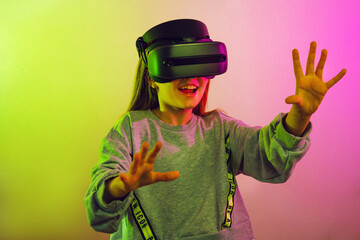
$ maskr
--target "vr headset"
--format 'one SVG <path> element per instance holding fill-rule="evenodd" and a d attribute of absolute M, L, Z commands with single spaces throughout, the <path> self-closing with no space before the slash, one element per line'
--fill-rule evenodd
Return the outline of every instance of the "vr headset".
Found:
<path fill-rule="evenodd" d="M 136 42 L 137 51 L 148 69 L 150 77 L 155 81 L 161 83 L 165 83 L 177 79 L 195 77 L 206 77 L 211 79 L 218 75 L 225 73 L 227 69 L 227 53 L 225 44 L 221 42 L 215 42 L 210 39 L 206 25 L 198 20 L 188 19 L 180 19 L 163 23 L 156 26 L 147 31 L 143 36 L 138 38 Z"/>

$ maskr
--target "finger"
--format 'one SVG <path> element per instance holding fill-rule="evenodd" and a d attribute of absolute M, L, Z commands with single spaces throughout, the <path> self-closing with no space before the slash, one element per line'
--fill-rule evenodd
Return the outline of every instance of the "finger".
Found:
<path fill-rule="evenodd" d="M 133 160 L 130 166 L 130 170 L 129 171 L 131 175 L 134 175 L 137 171 L 141 161 L 141 155 L 139 153 L 135 153 Z"/>
<path fill-rule="evenodd" d="M 316 50 L 316 42 L 314 41 L 312 42 L 311 42 L 308 56 L 307 63 L 306 71 L 306 75 L 311 74 L 315 73 L 314 72 L 314 66 Z"/>
<path fill-rule="evenodd" d="M 326 61 L 327 55 L 328 53 L 326 49 L 323 49 L 321 55 L 321 57 L 317 66 L 315 74 L 321 79 L 322 79 L 323 75 L 323 69 Z"/>
<path fill-rule="evenodd" d="M 298 79 L 304 76 L 300 61 L 299 53 L 297 49 L 293 49 L 292 52 L 293 62 L 294 72 L 297 79 Z"/>
<path fill-rule="evenodd" d="M 162 145 L 161 142 L 158 141 L 155 145 L 153 149 L 152 148 L 148 155 L 145 161 L 148 163 L 154 163 L 155 160 L 157 155 L 158 154 L 160 150 Z"/>
<path fill-rule="evenodd" d="M 156 182 L 163 181 L 167 182 L 165 181 L 171 181 L 177 179 L 179 176 L 180 175 L 178 171 L 174 171 L 170 172 L 162 173 L 154 172 L 154 181 Z"/>
<path fill-rule="evenodd" d="M 285 100 L 285 102 L 288 104 L 296 104 L 300 106 L 304 105 L 303 104 L 303 101 L 301 96 L 295 95 L 294 95 L 287 97 Z"/>
<path fill-rule="evenodd" d="M 141 163 L 140 161 L 141 165 L 143 163 L 149 148 L 149 146 L 148 142 L 144 142 L 142 145 L 142 147 L 140 151 Z"/>
<path fill-rule="evenodd" d="M 126 187 L 130 187 L 133 183 L 131 182 L 129 178 L 125 173 L 121 173 L 120 176 L 121 181 L 123 182 Z"/>
<path fill-rule="evenodd" d="M 329 89 L 333 86 L 339 81 L 340 81 L 342 77 L 346 74 L 347 70 L 346 69 L 342 69 L 336 76 L 327 82 L 326 83 L 327 88 Z"/>

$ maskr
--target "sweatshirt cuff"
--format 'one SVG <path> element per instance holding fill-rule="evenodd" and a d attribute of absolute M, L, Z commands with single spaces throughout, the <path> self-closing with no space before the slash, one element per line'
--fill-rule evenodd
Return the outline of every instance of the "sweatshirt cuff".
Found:
<path fill-rule="evenodd" d="M 302 148 L 305 144 L 305 140 L 308 140 L 312 129 L 312 125 L 311 121 L 309 122 L 302 135 L 303 136 L 296 136 L 286 131 L 285 127 L 284 126 L 284 122 L 286 118 L 287 114 L 281 113 L 274 119 L 273 123 L 278 123 L 278 125 L 276 129 L 276 137 L 277 141 L 282 143 L 282 145 L 291 150 L 291 149 Z"/>

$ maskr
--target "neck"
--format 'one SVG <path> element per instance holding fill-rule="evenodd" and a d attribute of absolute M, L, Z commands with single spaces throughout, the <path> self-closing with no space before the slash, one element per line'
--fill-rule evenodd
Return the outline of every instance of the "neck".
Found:
<path fill-rule="evenodd" d="M 166 109 L 166 110 L 158 108 L 157 109 L 153 109 L 152 112 L 162 121 L 174 126 L 186 125 L 191 119 L 192 117 L 192 109 L 174 109 L 170 110 Z"/>

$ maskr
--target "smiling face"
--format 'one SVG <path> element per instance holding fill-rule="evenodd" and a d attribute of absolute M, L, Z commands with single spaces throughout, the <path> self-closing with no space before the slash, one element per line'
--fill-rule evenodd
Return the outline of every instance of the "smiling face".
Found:
<path fill-rule="evenodd" d="M 174 111 L 172 110 L 193 109 L 198 105 L 202 98 L 209 80 L 208 78 L 204 77 L 198 77 L 194 78 L 177 79 L 170 82 L 164 83 L 159 83 L 152 81 L 150 83 L 151 86 L 156 87 L 157 90 L 160 109 Z"/>

